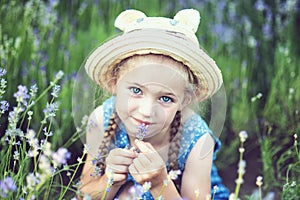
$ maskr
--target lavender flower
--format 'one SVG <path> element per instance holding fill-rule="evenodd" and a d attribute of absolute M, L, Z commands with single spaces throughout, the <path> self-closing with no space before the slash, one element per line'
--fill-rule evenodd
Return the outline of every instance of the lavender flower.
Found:
<path fill-rule="evenodd" d="M 215 24 L 211 26 L 212 31 L 219 40 L 226 44 L 231 43 L 229 42 L 233 41 L 234 37 L 234 30 L 230 27 L 224 24 L 220 23 L 219 24 Z"/>
<path fill-rule="evenodd" d="M 91 177 L 100 177 L 102 174 L 102 169 L 100 167 L 96 166 L 95 167 L 93 173 L 90 174 Z"/>
<path fill-rule="evenodd" d="M 146 135 L 148 131 L 147 128 L 149 127 L 147 126 L 143 123 L 144 124 L 141 124 L 137 127 L 138 131 L 136 135 L 136 136 L 139 140 L 143 140 Z"/>
<path fill-rule="evenodd" d="M 2 114 L 6 111 L 7 111 L 9 107 L 9 103 L 7 101 L 3 100 L 4 101 L 0 101 L 0 113 Z"/>
<path fill-rule="evenodd" d="M 61 88 L 60 87 L 60 86 L 55 84 L 52 90 L 51 95 L 56 98 L 57 98 Z"/>
<path fill-rule="evenodd" d="M 16 107 L 15 106 L 13 110 L 9 112 L 8 120 L 9 122 L 9 126 L 12 131 L 15 129 L 19 119 L 19 113 L 22 111 Z M 7 131 L 9 130 L 8 128 Z"/>
<path fill-rule="evenodd" d="M 58 109 L 58 106 L 56 102 L 52 103 L 49 104 L 48 101 L 46 107 L 43 111 L 45 115 L 45 118 L 51 117 L 55 117 L 57 115 L 55 114 Z"/>
<path fill-rule="evenodd" d="M 0 77 L 5 76 L 7 72 L 5 69 L 1 68 L 0 69 Z"/>
<path fill-rule="evenodd" d="M 41 181 L 45 181 L 52 173 L 52 169 L 49 158 L 45 155 L 41 155 L 39 159 L 39 165 L 38 163 L 39 168 L 42 172 L 41 177 Z"/>
<path fill-rule="evenodd" d="M 71 153 L 69 152 L 68 151 L 66 148 L 60 148 L 56 151 L 58 152 L 53 153 L 52 156 L 53 161 L 55 166 L 61 165 L 62 164 L 66 164 L 67 162 L 67 158 L 68 160 L 71 156 Z"/>
<path fill-rule="evenodd" d="M 2 198 L 6 198 L 7 194 L 11 191 L 16 191 L 17 188 L 12 178 L 11 177 L 7 177 L 5 178 L 3 179 L 5 180 L 0 181 L 0 195 Z"/>
<path fill-rule="evenodd" d="M 13 156 L 14 160 L 19 160 L 20 154 L 17 150 L 15 151 L 14 152 Z"/>
<path fill-rule="evenodd" d="M 5 92 L 5 89 L 7 85 L 6 86 L 7 81 L 5 79 L 1 78 L 0 85 L 0 98 L 2 98 L 2 96 Z"/>
<path fill-rule="evenodd" d="M 131 195 L 132 199 L 136 200 L 141 199 L 141 195 L 142 196 L 144 192 L 144 188 L 140 185 L 134 185 L 130 187 L 129 192 Z"/>
<path fill-rule="evenodd" d="M 31 86 L 30 89 L 30 95 L 33 99 L 35 97 L 37 92 L 38 88 L 36 84 L 35 84 Z"/>
<path fill-rule="evenodd" d="M 56 81 L 61 79 L 63 77 L 64 73 L 63 71 L 59 71 L 55 76 L 55 79 Z"/>
<path fill-rule="evenodd" d="M 28 90 L 26 86 L 19 85 L 18 87 L 18 91 L 14 94 L 14 96 L 16 99 L 18 103 L 24 103 L 22 104 L 27 105 L 27 103 L 26 98 L 27 100 L 30 96 L 28 94 Z"/>
<path fill-rule="evenodd" d="M 45 136 L 48 137 L 52 136 L 53 134 L 53 132 L 51 131 L 47 131 L 47 127 L 46 126 L 43 130 Z"/>
<path fill-rule="evenodd" d="M 40 182 L 40 174 L 36 173 L 37 174 L 31 173 L 26 176 L 27 187 L 30 191 L 34 190 L 35 186 L 39 184 Z"/>
<path fill-rule="evenodd" d="M 144 193 L 149 191 L 151 187 L 151 182 L 146 182 L 141 186 L 143 187 L 143 191 Z"/>
<path fill-rule="evenodd" d="M 240 131 L 239 134 L 240 140 L 242 143 L 245 142 L 248 137 L 247 131 L 243 130 L 244 131 Z"/>
<path fill-rule="evenodd" d="M 180 174 L 181 176 L 181 171 L 179 170 L 170 170 L 170 172 L 168 174 L 168 178 L 171 180 L 176 180 L 177 179 Z"/>
<path fill-rule="evenodd" d="M 263 10 L 267 9 L 267 7 L 266 3 L 262 0 L 257 0 L 254 5 L 255 9 L 259 11 L 265 11 Z"/>

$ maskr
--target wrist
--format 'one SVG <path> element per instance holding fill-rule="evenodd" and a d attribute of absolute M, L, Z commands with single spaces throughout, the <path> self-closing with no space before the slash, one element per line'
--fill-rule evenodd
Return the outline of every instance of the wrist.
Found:
<path fill-rule="evenodd" d="M 177 190 L 175 185 L 173 181 L 169 179 L 165 179 L 164 181 L 157 185 L 153 187 L 151 187 L 150 191 L 152 195 L 155 199 L 159 197 L 160 196 L 164 197 L 164 199 L 181 199 L 181 197 Z"/>

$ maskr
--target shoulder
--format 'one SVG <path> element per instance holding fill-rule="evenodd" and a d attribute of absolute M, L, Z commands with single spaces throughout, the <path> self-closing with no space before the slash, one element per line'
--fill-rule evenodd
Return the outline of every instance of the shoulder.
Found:
<path fill-rule="evenodd" d="M 201 116 L 193 112 L 192 112 L 185 118 L 183 118 L 183 127 L 182 131 L 181 144 L 179 158 L 180 162 L 179 163 L 182 169 L 183 168 L 184 168 L 185 163 L 187 160 L 189 155 L 193 149 L 197 149 L 196 145 L 201 145 L 202 142 L 207 140 L 211 140 L 214 142 L 213 155 L 213 159 L 215 159 L 215 155 L 218 150 L 220 147 L 220 141 L 214 136 L 212 131 L 207 124 L 201 117 Z"/>
<path fill-rule="evenodd" d="M 100 143 L 99 141 L 101 141 L 103 136 L 104 131 L 103 126 L 103 107 L 102 105 L 93 110 L 89 117 L 87 126 L 86 131 L 86 145 L 88 146 L 89 152 L 87 152 L 93 156 L 95 156 L 99 147 Z"/>
<path fill-rule="evenodd" d="M 94 109 L 92 113 L 90 114 L 87 127 L 86 134 L 86 145 L 87 143 L 89 149 L 89 153 L 93 155 L 96 155 L 99 147 L 104 135 L 104 132 L 107 126 L 109 120 L 114 110 L 115 104 L 115 96 L 112 96 L 104 101 L 101 105 Z"/>

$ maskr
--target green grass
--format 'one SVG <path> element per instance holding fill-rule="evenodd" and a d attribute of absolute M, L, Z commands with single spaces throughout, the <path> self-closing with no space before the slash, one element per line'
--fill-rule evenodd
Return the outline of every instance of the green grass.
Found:
<path fill-rule="evenodd" d="M 11 105 L 10 109 L 17 104 L 13 96 L 20 84 L 29 87 L 35 82 L 39 87 L 38 94 L 46 89 L 57 72 L 61 69 L 65 74 L 64 78 L 59 82 L 62 88 L 58 99 L 59 109 L 51 123 L 51 128 L 56 136 L 50 139 L 53 150 L 63 146 L 76 130 L 73 119 L 72 100 L 74 81 L 77 72 L 83 64 L 88 54 L 100 44 L 119 32 L 113 26 L 114 19 L 123 9 L 134 8 L 144 11 L 148 16 L 155 16 L 162 15 L 171 17 L 179 10 L 184 7 L 192 7 L 198 9 L 201 14 L 201 23 L 197 34 L 202 47 L 215 59 L 223 74 L 228 105 L 225 125 L 221 138 L 223 145 L 216 163 L 225 173 L 232 173 L 232 179 L 223 182 L 234 182 L 236 172 L 226 172 L 229 166 L 238 162 L 238 133 L 242 130 L 247 130 L 250 140 L 244 145 L 250 149 L 243 154 L 246 158 L 255 148 L 260 150 L 260 160 L 252 161 L 263 167 L 258 170 L 264 178 L 263 192 L 275 191 L 277 196 L 287 200 L 299 195 L 299 155 L 294 144 L 294 134 L 299 134 L 300 128 L 300 92 L 299 87 L 300 83 L 299 74 L 300 54 L 298 22 L 300 2 L 293 6 L 299 10 L 290 9 L 282 13 L 278 5 L 271 2 L 266 5 L 272 10 L 273 20 L 270 24 L 271 38 L 266 38 L 262 28 L 267 18 L 268 10 L 260 11 L 255 9 L 255 1 L 211 1 L 207 2 L 189 1 L 140 1 L 136 0 L 116 1 L 63 1 L 51 8 L 48 1 L 9 1 L 1 0 L 0 5 L 0 67 L 7 70 L 6 78 L 7 82 L 6 92 L 1 100 L 7 100 Z M 34 115 L 30 125 L 37 130 L 43 117 L 43 110 L 52 97 L 49 93 L 39 100 L 33 108 Z M 72 162 L 76 163 L 76 157 L 81 155 L 82 142 L 78 139 L 68 146 L 73 153 Z M 8 124 L 8 111 L 0 117 L 0 129 L 2 137 Z M 227 26 L 221 29 L 221 35 L 212 27 L 221 24 Z M 87 109 L 91 109 L 103 100 L 96 99 Z M 229 31 L 231 38 L 223 38 Z M 255 188 L 255 183 L 243 183 L 251 185 Z M 102 96 L 101 90 L 96 96 Z M 250 28 L 246 26 L 246 22 L 250 24 Z M 22 128 L 26 127 L 26 119 Z M 220 5 L 225 2 L 223 9 Z M 296 183 L 294 187 L 292 180 Z M 261 97 L 257 96 L 261 92 Z"/>

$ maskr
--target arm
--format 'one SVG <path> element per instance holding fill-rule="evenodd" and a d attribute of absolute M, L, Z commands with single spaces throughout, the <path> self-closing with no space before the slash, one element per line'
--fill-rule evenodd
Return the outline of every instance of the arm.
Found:
<path fill-rule="evenodd" d="M 84 166 L 82 171 L 81 182 L 81 186 L 80 190 L 82 194 L 87 194 L 93 198 L 91 199 L 100 199 L 104 190 L 105 190 L 107 182 L 107 177 L 105 173 L 101 176 L 90 176 L 94 173 L 96 165 L 93 164 L 92 161 L 97 155 L 97 151 L 103 138 L 104 129 L 103 131 L 103 120 L 102 118 L 103 114 L 103 110 L 102 105 L 94 110 L 90 116 L 88 121 L 88 125 L 86 133 L 86 143 L 88 146 L 88 152 Z M 115 186 L 111 188 L 109 195 L 114 195 L 118 191 L 119 187 L 115 188 Z"/>
<path fill-rule="evenodd" d="M 89 151 L 83 168 L 81 180 L 81 186 L 80 190 L 82 194 L 87 194 L 93 198 L 91 199 L 99 199 L 102 197 L 103 193 L 106 188 L 108 178 L 106 172 L 101 176 L 96 176 L 98 175 L 91 176 L 95 171 L 96 165 L 91 161 L 98 156 L 98 149 L 103 138 L 104 133 L 103 128 L 103 119 L 100 117 L 103 116 L 103 112 L 102 107 L 98 107 L 91 115 L 89 119 L 89 124 L 87 128 L 87 133 L 86 137 Z M 106 158 L 106 166 L 113 170 L 113 178 L 114 182 L 107 195 L 106 199 L 112 199 L 116 194 L 121 186 L 126 180 L 128 171 L 128 167 L 132 162 L 133 158 L 135 157 L 135 153 L 129 150 L 121 149 L 117 148 L 112 150 L 111 150 Z"/>
<path fill-rule="evenodd" d="M 199 192 L 199 199 L 206 199 L 207 195 L 211 195 L 211 182 L 210 175 L 211 177 L 212 159 L 214 150 L 214 146 L 215 142 L 210 134 L 205 134 L 199 139 L 195 145 L 190 153 L 186 162 L 185 169 L 183 173 L 181 187 L 181 192 L 182 196 L 188 199 L 196 199 L 195 191 L 198 190 Z"/>

